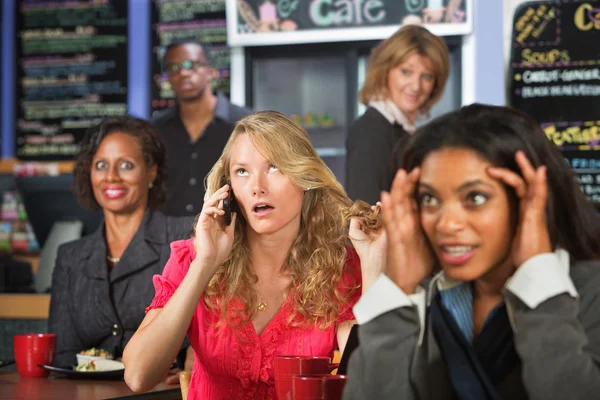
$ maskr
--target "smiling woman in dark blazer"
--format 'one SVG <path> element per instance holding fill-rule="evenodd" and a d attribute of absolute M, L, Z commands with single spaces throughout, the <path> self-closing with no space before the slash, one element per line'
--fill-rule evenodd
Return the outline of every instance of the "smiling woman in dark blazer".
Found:
<path fill-rule="evenodd" d="M 389 190 L 398 165 L 397 155 L 412 132 L 416 129 L 415 122 L 418 116 L 427 116 L 432 106 L 438 102 L 442 96 L 449 72 L 449 60 L 448 49 L 443 39 L 433 34 L 423 27 L 415 25 L 405 25 L 374 49 L 369 59 L 364 83 L 360 93 L 360 101 L 368 107 L 364 114 L 354 122 L 349 129 L 346 145 L 346 191 L 352 200 L 363 200 L 370 204 L 375 204 L 380 198 L 381 190 Z"/>
<path fill-rule="evenodd" d="M 102 208 L 105 221 L 95 233 L 60 247 L 53 276 L 49 326 L 49 330 L 57 335 L 56 366 L 76 364 L 76 353 L 92 347 L 101 348 L 118 357 L 144 317 L 146 308 L 155 296 L 151 276 L 161 273 L 170 253 L 170 242 L 189 237 L 194 217 L 168 218 L 156 209 L 166 201 L 166 166 L 164 145 L 159 135 L 148 122 L 132 117 L 108 118 L 89 131 L 82 143 L 74 168 L 74 190 L 80 202 L 90 208 Z"/>

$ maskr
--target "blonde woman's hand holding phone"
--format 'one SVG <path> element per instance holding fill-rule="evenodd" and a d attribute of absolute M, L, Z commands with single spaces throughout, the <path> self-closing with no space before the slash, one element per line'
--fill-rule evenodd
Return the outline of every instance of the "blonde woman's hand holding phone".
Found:
<path fill-rule="evenodd" d="M 227 258 L 231 250 L 234 238 L 234 230 L 237 213 L 232 213 L 232 223 L 229 225 L 225 225 L 224 220 L 223 200 L 227 197 L 230 191 L 230 186 L 226 184 L 215 192 L 205 201 L 197 222 L 195 228 L 195 241 L 196 257 L 195 262 L 200 264 L 204 268 L 208 268 L 213 275 L 216 270 Z"/>
<path fill-rule="evenodd" d="M 407 294 L 413 294 L 421 281 L 431 273 L 434 260 L 431 250 L 421 226 L 415 196 L 416 189 L 419 178 L 420 170 L 416 168 L 408 174 L 405 170 L 398 170 L 392 184 L 391 191 L 382 193 L 382 216 L 387 236 L 388 247 L 387 264 L 384 272 L 399 287 Z"/>

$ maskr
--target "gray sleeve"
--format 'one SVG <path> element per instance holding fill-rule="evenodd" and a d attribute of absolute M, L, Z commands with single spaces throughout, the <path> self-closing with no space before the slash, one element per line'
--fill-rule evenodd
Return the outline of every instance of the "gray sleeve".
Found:
<path fill-rule="evenodd" d="M 348 372 L 348 380 L 344 393 L 344 400 L 373 399 L 395 399 L 412 400 L 418 398 L 410 382 L 410 368 L 418 342 L 420 331 L 420 325 L 417 306 L 401 307 L 381 315 L 369 322 L 360 326 L 359 331 L 359 346 L 350 357 Z"/>
<path fill-rule="evenodd" d="M 68 257 L 65 253 L 65 249 L 63 248 L 58 251 L 55 268 L 53 272 L 51 291 L 51 299 L 49 317 L 49 332 L 56 334 L 57 341 L 54 365 L 61 367 L 76 364 L 76 359 L 75 355 L 85 346 L 77 334 L 74 326 L 70 311 L 69 284 Z"/>
<path fill-rule="evenodd" d="M 530 308 L 510 292 L 505 293 L 509 314 L 513 326 L 516 350 L 522 362 L 522 379 L 530 400 L 568 399 L 572 400 L 597 398 L 600 388 L 600 295 L 596 292 L 591 296 L 582 296 L 581 301 L 565 293 L 553 297 L 543 302 L 534 309 Z"/>

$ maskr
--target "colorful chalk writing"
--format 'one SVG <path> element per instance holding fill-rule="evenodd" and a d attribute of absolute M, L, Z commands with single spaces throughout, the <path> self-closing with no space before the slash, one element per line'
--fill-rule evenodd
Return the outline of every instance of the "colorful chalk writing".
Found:
<path fill-rule="evenodd" d="M 557 127 L 556 124 L 546 124 L 542 127 L 549 140 L 559 147 L 568 144 L 583 145 L 581 144 L 590 145 L 600 143 L 600 121 L 578 125 L 576 125 L 565 127 Z"/>
<path fill-rule="evenodd" d="M 212 80 L 213 90 L 222 92 L 228 95 L 230 91 L 230 51 L 227 45 L 227 34 L 225 14 L 225 0 L 153 0 L 151 17 L 153 29 L 152 34 L 152 46 L 153 50 L 152 71 L 153 80 L 152 89 L 151 111 L 153 112 L 175 105 L 175 99 L 167 75 L 162 69 L 165 47 L 177 39 L 196 39 L 209 47 L 213 65 L 218 72 L 218 77 Z"/>
<path fill-rule="evenodd" d="M 57 0 L 50 2 L 19 1 L 16 9 L 18 37 L 17 49 L 17 98 L 21 99 L 17 106 L 15 155 L 22 160 L 71 160 L 78 150 L 78 144 L 89 127 L 98 123 L 103 117 L 125 115 L 127 111 L 127 26 L 128 6 L 126 1 L 114 0 L 95 1 L 91 0 L 70 1 L 66 0 Z"/>
<path fill-rule="evenodd" d="M 515 43 L 516 44 L 524 45 L 527 40 L 539 40 L 542 35 L 546 32 L 549 25 L 553 22 L 556 24 L 556 36 L 553 41 L 558 41 L 558 37 L 560 30 L 560 21 L 557 17 L 557 8 L 546 2 L 529 5 L 514 24 L 514 30 L 516 34 Z"/>
<path fill-rule="evenodd" d="M 574 1 L 553 0 L 525 2 L 516 10 L 513 21 L 512 44 L 510 66 L 510 104 L 534 117 L 540 124 L 549 141 L 558 147 L 569 164 L 577 174 L 583 191 L 600 206 L 600 106 L 600 54 L 597 47 L 600 42 L 600 0 Z"/>

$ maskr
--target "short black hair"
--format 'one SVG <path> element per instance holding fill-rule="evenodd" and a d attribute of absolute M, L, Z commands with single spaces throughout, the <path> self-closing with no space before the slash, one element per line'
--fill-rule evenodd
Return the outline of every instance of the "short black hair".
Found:
<path fill-rule="evenodd" d="M 213 65 L 212 50 L 210 44 L 204 43 L 195 38 L 192 37 L 188 38 L 183 38 L 177 39 L 173 41 L 165 47 L 164 56 L 163 55 L 162 65 L 163 71 L 166 67 L 166 59 L 168 52 L 172 49 L 176 47 L 185 45 L 189 44 L 193 44 L 199 46 L 203 51 L 204 56 L 204 60 L 207 64 L 211 66 Z"/>
<path fill-rule="evenodd" d="M 166 202 L 167 197 L 166 180 L 167 182 L 166 151 L 164 143 L 160 135 L 149 122 L 132 116 L 123 116 L 106 118 L 99 124 L 90 128 L 80 144 L 80 150 L 76 157 L 73 174 L 74 180 L 74 192 L 79 203 L 90 209 L 98 209 L 99 205 L 94 195 L 91 183 L 91 173 L 92 161 L 102 141 L 111 134 L 117 132 L 126 134 L 139 140 L 141 145 L 144 160 L 147 166 L 157 165 L 157 175 L 148 194 L 148 205 L 152 208 L 158 208 Z"/>
<path fill-rule="evenodd" d="M 546 213 L 547 222 L 553 249 L 560 247 L 568 251 L 574 260 L 597 259 L 600 255 L 600 219 L 594 205 L 581 190 L 574 172 L 566 162 L 561 152 L 549 141 L 537 122 L 520 111 L 507 107 L 473 104 L 442 116 L 419 128 L 408 141 L 402 152 L 400 166 L 408 171 L 421 165 L 427 156 L 433 152 L 447 148 L 456 148 L 473 150 L 496 166 L 508 169 L 522 176 L 521 171 L 515 160 L 515 155 L 518 150 L 522 151 L 535 168 L 544 164 L 547 168 L 548 198 Z M 518 204 L 516 194 L 511 187 L 505 186 L 511 199 L 513 218 L 519 215 Z"/>

